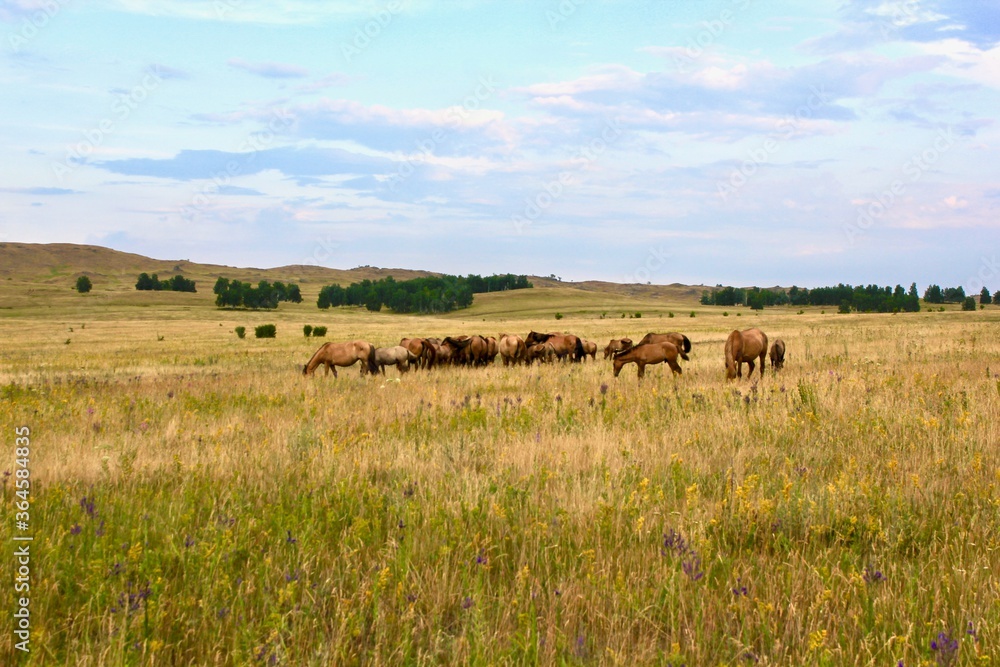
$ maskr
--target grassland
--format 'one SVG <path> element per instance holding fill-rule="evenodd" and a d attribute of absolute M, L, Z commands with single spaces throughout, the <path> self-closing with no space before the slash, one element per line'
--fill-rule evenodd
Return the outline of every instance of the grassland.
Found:
<path fill-rule="evenodd" d="M 14 471 L 14 427 L 32 428 L 32 654 L 16 655 L 10 631 L 0 635 L 0 664 L 218 664 L 467 664 L 880 665 L 997 664 L 1000 659 L 1000 310 L 857 316 L 773 308 L 757 315 L 647 297 L 611 295 L 564 286 L 478 298 L 472 310 L 439 318 L 318 310 L 307 303 L 267 313 L 217 311 L 207 295 L 105 293 L 81 296 L 64 289 L 0 309 L 0 432 L 4 434 L 0 471 Z M 447 369 L 374 379 L 347 368 L 339 377 L 302 378 L 300 367 L 320 342 L 302 337 L 302 324 L 328 325 L 327 341 L 361 337 L 385 345 L 407 335 L 565 329 L 605 343 L 612 336 L 679 329 L 696 343 L 683 376 L 674 379 L 655 366 L 640 386 L 630 366 L 615 380 L 608 361 L 529 368 Z M 723 381 L 722 344 L 729 330 L 755 325 L 788 343 L 787 369 L 758 383 Z M 233 328 L 276 322 L 276 340 L 237 339 Z M 12 553 L 13 515 L 5 511 L 0 540 Z M 11 618 L 15 597 L 11 585 L 0 598 L 0 616 Z M 13 502 L 13 478 L 4 477 L 5 508 Z"/>

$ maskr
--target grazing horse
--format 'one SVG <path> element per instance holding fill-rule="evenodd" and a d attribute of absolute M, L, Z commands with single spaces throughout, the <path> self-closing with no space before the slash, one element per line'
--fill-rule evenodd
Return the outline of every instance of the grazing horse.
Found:
<path fill-rule="evenodd" d="M 526 363 L 530 365 L 537 359 L 542 363 L 550 363 L 555 361 L 558 355 L 553 345 L 547 341 L 543 343 L 538 343 L 526 348 L 525 357 Z"/>
<path fill-rule="evenodd" d="M 497 339 L 491 336 L 486 338 L 487 345 L 486 364 L 492 364 L 499 352 L 498 343 Z"/>
<path fill-rule="evenodd" d="M 498 347 L 498 351 L 505 367 L 510 365 L 519 363 L 525 359 L 526 347 L 523 339 L 516 335 L 501 333 L 499 338 Z"/>
<path fill-rule="evenodd" d="M 488 343 L 484 337 L 477 335 L 469 337 L 464 336 L 458 337 L 446 337 L 443 344 L 448 344 L 454 349 L 453 358 L 453 363 L 459 363 L 465 365 L 484 365 L 488 360 Z"/>
<path fill-rule="evenodd" d="M 676 332 L 664 333 L 666 334 L 649 333 L 640 340 L 639 345 L 650 343 L 667 342 L 673 343 L 677 348 L 682 359 L 689 360 L 687 353 L 691 351 L 691 341 L 684 335 Z"/>
<path fill-rule="evenodd" d="M 419 357 L 402 345 L 375 349 L 375 362 L 379 370 L 385 376 L 385 366 L 390 365 L 396 365 L 400 373 L 408 372 L 410 364 L 414 364 L 418 361 Z"/>
<path fill-rule="evenodd" d="M 772 368 L 776 371 L 782 369 L 784 364 L 785 348 L 785 344 L 783 340 L 779 338 L 774 341 L 770 347 L 769 356 Z"/>
<path fill-rule="evenodd" d="M 638 367 L 638 378 L 643 379 L 645 372 L 645 366 L 666 362 L 670 367 L 673 373 L 682 374 L 682 370 L 677 360 L 680 353 L 676 345 L 671 342 L 666 342 L 640 344 L 617 353 L 613 360 L 614 376 L 617 378 L 623 366 L 629 363 L 636 363 Z"/>
<path fill-rule="evenodd" d="M 631 348 L 633 344 L 631 339 L 627 338 L 621 338 L 619 339 L 611 339 L 608 345 L 604 349 L 604 359 L 608 359 L 617 353 Z"/>
<path fill-rule="evenodd" d="M 596 361 L 597 343 L 582 338 L 582 343 L 584 351 L 584 356 L 589 355 L 592 360 Z"/>
<path fill-rule="evenodd" d="M 418 358 L 417 367 L 429 369 L 433 367 L 435 360 L 435 350 L 434 346 L 428 339 L 418 338 L 402 338 L 399 344 L 407 349 Z"/>
<path fill-rule="evenodd" d="M 725 358 L 727 379 L 742 378 L 742 362 L 748 363 L 748 379 L 752 374 L 755 367 L 755 359 L 759 358 L 760 364 L 760 379 L 764 374 L 765 359 L 768 348 L 768 340 L 766 334 L 756 328 L 752 328 L 742 331 L 734 330 L 729 336 L 725 345 Z"/>
<path fill-rule="evenodd" d="M 574 362 L 578 362 L 582 360 L 585 354 L 582 339 L 572 334 L 564 334 L 556 332 L 550 333 L 540 333 L 532 331 L 525 339 L 525 343 L 529 348 L 536 344 L 548 342 L 552 344 L 552 346 L 558 358 L 563 359 L 570 356 Z"/>
<path fill-rule="evenodd" d="M 359 361 L 362 361 L 362 375 L 366 370 L 373 375 L 378 369 L 375 363 L 375 348 L 370 343 L 360 340 L 341 343 L 327 342 L 318 349 L 303 368 L 303 375 L 311 375 L 319 365 L 326 364 L 328 374 L 332 371 L 335 378 L 337 377 L 336 366 L 348 367 Z"/>

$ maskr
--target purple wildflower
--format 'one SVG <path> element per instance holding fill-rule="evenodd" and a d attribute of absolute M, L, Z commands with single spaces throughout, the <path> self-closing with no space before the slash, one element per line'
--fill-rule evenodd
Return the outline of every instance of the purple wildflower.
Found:
<path fill-rule="evenodd" d="M 81 500 L 79 504 L 86 514 L 92 518 L 95 517 L 96 513 L 95 506 L 93 497 L 88 499 L 85 495 Z"/>
<path fill-rule="evenodd" d="M 105 532 L 105 522 L 103 519 L 95 531 L 95 535 L 98 537 L 104 536 Z"/>
<path fill-rule="evenodd" d="M 934 652 L 937 664 L 943 666 L 949 666 L 954 662 L 958 652 L 959 644 L 957 640 L 950 637 L 946 632 L 943 631 L 938 634 L 936 639 L 931 642 L 931 650 Z"/>
<path fill-rule="evenodd" d="M 664 534 L 663 546 L 660 553 L 665 556 L 672 551 L 682 555 L 688 550 L 688 544 L 680 533 L 671 528 L 668 534 Z"/>
<path fill-rule="evenodd" d="M 746 586 L 741 584 L 741 580 L 742 579 L 738 578 L 735 587 L 731 589 L 734 596 L 739 597 L 744 596 L 744 597 L 748 596 L 748 590 Z"/>
<path fill-rule="evenodd" d="M 863 575 L 862 575 L 865 582 L 869 584 L 884 582 L 886 578 L 882 572 L 874 568 L 870 565 L 866 565 Z"/>
<path fill-rule="evenodd" d="M 600 392 L 603 396 L 607 393 L 608 389 L 608 384 L 603 382 L 600 386 Z"/>
<path fill-rule="evenodd" d="M 698 581 L 704 576 L 704 572 L 701 569 L 701 559 L 693 550 L 689 559 L 682 562 L 682 568 L 685 574 L 693 581 Z"/>
<path fill-rule="evenodd" d="M 186 536 L 184 544 L 185 548 L 189 548 L 195 544 L 195 542 L 194 538 L 190 536 Z"/>
<path fill-rule="evenodd" d="M 71 527 L 70 532 L 70 534 L 75 536 L 80 534 L 82 530 L 82 528 L 79 524 L 75 524 Z"/>
<path fill-rule="evenodd" d="M 286 544 L 293 544 L 297 543 L 297 539 L 293 537 L 291 532 L 289 529 L 287 532 Z"/>
<path fill-rule="evenodd" d="M 467 609 L 471 608 L 474 604 L 474 602 L 472 598 L 467 596 L 468 597 L 465 597 L 462 603 L 462 607 L 463 609 Z"/>
<path fill-rule="evenodd" d="M 476 558 L 476 564 L 481 565 L 485 565 L 487 562 L 487 558 L 484 550 L 480 549 L 478 554 Z"/>

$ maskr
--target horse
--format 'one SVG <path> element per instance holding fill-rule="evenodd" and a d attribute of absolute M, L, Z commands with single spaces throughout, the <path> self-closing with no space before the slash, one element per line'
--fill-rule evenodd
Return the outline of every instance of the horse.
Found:
<path fill-rule="evenodd" d="M 582 360 L 585 354 L 583 346 L 582 339 L 572 334 L 564 334 L 556 332 L 550 333 L 539 333 L 532 330 L 525 339 L 526 346 L 530 347 L 536 344 L 548 342 L 551 343 L 556 354 L 559 359 L 563 359 L 570 356 L 573 361 L 578 362 Z"/>
<path fill-rule="evenodd" d="M 639 345 L 650 343 L 667 342 L 673 343 L 677 348 L 681 358 L 688 362 L 689 358 L 686 354 L 691 351 L 691 342 L 685 335 L 676 332 L 664 333 L 666 334 L 649 333 L 640 340 Z"/>
<path fill-rule="evenodd" d="M 616 353 L 627 350 L 633 346 L 632 340 L 628 338 L 621 338 L 619 339 L 611 339 L 608 344 L 604 349 L 604 359 L 609 359 Z"/>
<path fill-rule="evenodd" d="M 586 355 L 590 356 L 592 360 L 596 361 L 597 343 L 582 338 L 582 343 L 585 357 Z"/>
<path fill-rule="evenodd" d="M 487 351 L 485 363 L 488 364 L 492 364 L 499 352 L 498 341 L 493 336 L 485 338 L 487 345 Z"/>
<path fill-rule="evenodd" d="M 526 348 L 525 357 L 526 363 L 530 365 L 537 359 L 542 363 L 550 363 L 556 360 L 558 356 L 554 347 L 549 341 L 542 343 L 538 343 Z"/>
<path fill-rule="evenodd" d="M 726 379 L 742 378 L 742 362 L 748 363 L 748 379 L 752 374 L 755 367 L 755 359 L 759 358 L 760 364 L 760 376 L 762 380 L 764 373 L 765 359 L 768 348 L 768 340 L 766 334 L 756 328 L 752 328 L 741 331 L 735 330 L 728 336 L 725 346 Z"/>
<path fill-rule="evenodd" d="M 375 348 L 368 342 L 361 340 L 341 343 L 327 342 L 318 349 L 303 368 L 303 375 L 312 375 L 316 368 L 322 364 L 326 365 L 328 374 L 332 371 L 335 378 L 337 377 L 336 366 L 348 367 L 359 361 L 362 361 L 362 375 L 366 370 L 373 375 L 378 369 L 375 363 Z"/>
<path fill-rule="evenodd" d="M 524 341 L 519 336 L 505 333 L 499 334 L 498 351 L 505 367 L 514 364 L 516 364 L 525 359 L 526 349 Z"/>
<path fill-rule="evenodd" d="M 682 370 L 676 359 L 680 353 L 676 345 L 670 342 L 640 344 L 617 353 L 613 358 L 614 377 L 618 377 L 623 366 L 629 363 L 636 363 L 638 368 L 638 378 L 643 379 L 645 372 L 645 366 L 666 362 L 675 374 L 682 374 Z"/>
<path fill-rule="evenodd" d="M 429 369 L 433 367 L 435 360 L 435 349 L 429 340 L 421 338 L 402 338 L 399 344 L 407 349 L 418 358 L 417 367 Z"/>
<path fill-rule="evenodd" d="M 776 371 L 782 369 L 784 364 L 785 348 L 785 342 L 781 339 L 776 339 L 771 345 L 769 353 L 772 368 Z"/>
<path fill-rule="evenodd" d="M 483 365 L 488 362 L 488 343 L 484 337 L 477 335 L 469 337 L 465 336 L 444 338 L 443 344 L 448 344 L 454 349 L 453 358 L 453 363 L 458 363 L 466 365 Z"/>
<path fill-rule="evenodd" d="M 409 365 L 417 362 L 419 357 L 402 345 L 375 349 L 375 362 L 379 370 L 385 376 L 385 366 L 390 365 L 396 365 L 400 373 L 404 373 L 408 371 Z"/>

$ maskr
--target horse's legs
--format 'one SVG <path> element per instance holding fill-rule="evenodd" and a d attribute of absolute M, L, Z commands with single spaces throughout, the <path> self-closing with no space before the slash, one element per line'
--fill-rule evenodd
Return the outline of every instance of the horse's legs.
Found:
<path fill-rule="evenodd" d="M 641 362 L 637 362 L 638 370 L 638 378 L 643 378 L 645 373 L 645 364 Z"/>
<path fill-rule="evenodd" d="M 765 370 L 765 363 L 766 349 L 764 353 L 763 351 L 760 356 L 760 379 L 763 379 L 764 374 Z"/>
<path fill-rule="evenodd" d="M 673 373 L 678 374 L 682 374 L 682 370 L 680 366 L 676 360 L 672 360 L 668 359 L 667 362 L 671 369 Z"/>
<path fill-rule="evenodd" d="M 334 364 L 329 362 L 327 368 L 328 373 L 327 371 L 328 376 L 331 370 L 335 379 L 338 377 L 336 368 Z"/>
<path fill-rule="evenodd" d="M 752 359 L 747 361 L 748 367 L 748 379 L 751 377 L 754 371 L 755 367 L 755 361 Z"/>

